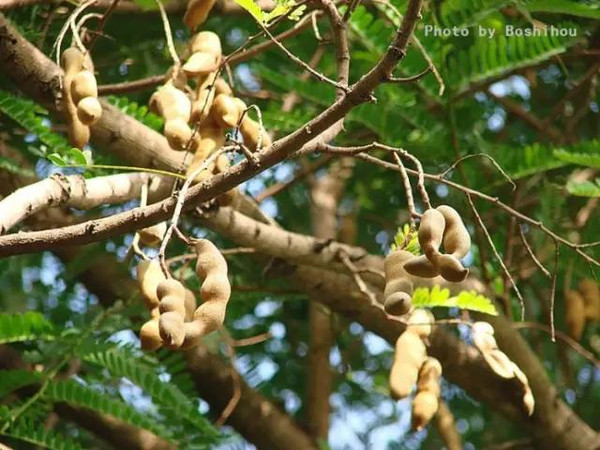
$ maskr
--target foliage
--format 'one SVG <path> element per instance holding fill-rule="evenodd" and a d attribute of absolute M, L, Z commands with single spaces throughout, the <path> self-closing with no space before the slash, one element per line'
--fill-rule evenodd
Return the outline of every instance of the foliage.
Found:
<path fill-rule="evenodd" d="M 451 297 L 449 289 L 440 287 L 436 285 L 432 289 L 422 287 L 415 289 L 412 299 L 414 307 L 423 307 L 430 308 L 435 307 L 456 308 L 480 312 L 492 315 L 497 315 L 498 313 L 494 305 L 490 299 L 474 291 L 461 291 L 458 295 Z"/>

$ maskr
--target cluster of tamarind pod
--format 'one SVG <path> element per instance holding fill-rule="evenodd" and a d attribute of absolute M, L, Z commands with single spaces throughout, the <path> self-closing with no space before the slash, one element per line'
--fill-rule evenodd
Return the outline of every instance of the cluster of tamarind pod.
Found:
<path fill-rule="evenodd" d="M 440 380 L 442 373 L 441 363 L 436 359 L 427 355 L 425 341 L 431 333 L 432 325 L 434 318 L 430 311 L 420 309 L 416 309 L 409 315 L 406 330 L 397 340 L 395 346 L 394 359 L 389 380 L 391 396 L 397 400 L 408 397 L 416 384 L 416 390 L 412 403 L 412 429 L 419 430 L 426 426 L 438 410 L 440 393 Z"/>
<path fill-rule="evenodd" d="M 596 281 L 589 278 L 585 278 L 579 281 L 577 290 L 565 290 L 566 312 L 565 319 L 568 335 L 577 341 L 580 340 L 585 328 L 586 322 L 595 322 L 600 321 L 600 287 Z"/>
<path fill-rule="evenodd" d="M 404 315 L 410 312 L 412 305 L 411 301 L 413 290 L 413 285 L 409 275 L 425 278 L 432 278 L 440 275 L 447 280 L 453 282 L 459 282 L 464 280 L 470 271 L 461 264 L 460 259 L 468 253 L 471 245 L 470 235 L 457 211 L 448 205 L 442 205 L 434 209 L 428 209 L 422 216 L 418 232 L 418 240 L 424 255 L 416 256 L 405 250 L 398 249 L 387 255 L 384 264 L 385 281 L 384 298 L 384 307 L 387 313 L 394 315 Z M 439 247 L 443 244 L 445 253 L 441 253 Z"/>
<path fill-rule="evenodd" d="M 165 276 L 157 260 L 142 260 L 137 267 L 138 284 L 146 306 L 150 310 L 151 318 L 140 328 L 140 337 L 142 350 L 153 351 L 163 347 L 173 350 L 193 348 L 198 345 L 202 337 L 218 329 L 223 325 L 227 304 L 231 294 L 231 288 L 228 278 L 228 270 L 226 261 L 215 245 L 208 240 L 203 239 L 195 241 L 195 250 L 197 255 L 196 274 L 202 282 L 201 293 L 203 303 L 196 308 L 196 296 L 179 281 Z"/>
<path fill-rule="evenodd" d="M 97 83 L 94 74 L 93 64 L 89 54 L 82 51 L 76 47 L 70 47 L 61 54 L 61 66 L 64 72 L 62 83 L 62 108 L 66 117 L 69 141 L 72 146 L 82 149 L 88 143 L 90 136 L 89 126 L 96 122 L 101 117 L 102 108 L 98 99 Z"/>
<path fill-rule="evenodd" d="M 498 347 L 494 335 L 494 329 L 489 323 L 480 321 L 472 324 L 472 336 L 474 345 L 480 351 L 486 362 L 493 371 L 502 378 L 514 380 L 521 387 L 524 409 L 528 415 L 532 415 L 534 410 L 535 404 L 534 398 L 526 376 L 518 366 L 503 352 Z"/>

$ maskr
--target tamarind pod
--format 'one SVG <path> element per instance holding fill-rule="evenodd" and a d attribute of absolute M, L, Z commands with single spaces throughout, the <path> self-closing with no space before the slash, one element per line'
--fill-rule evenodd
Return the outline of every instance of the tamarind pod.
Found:
<path fill-rule="evenodd" d="M 163 117 L 165 120 L 180 119 L 187 123 L 190 119 L 191 107 L 191 102 L 188 96 L 182 91 L 174 86 L 172 82 L 168 82 L 152 94 L 149 104 L 150 110 L 154 113 Z"/>
<path fill-rule="evenodd" d="M 157 287 L 162 281 L 167 280 L 157 260 L 147 261 L 142 259 L 137 267 L 137 278 L 140 291 L 148 309 L 152 310 L 154 308 L 158 307 L 160 302 L 157 293 Z"/>
<path fill-rule="evenodd" d="M 578 288 L 585 302 L 585 312 L 587 320 L 594 321 L 600 320 L 600 289 L 597 282 L 589 278 L 584 278 L 579 283 Z"/>
<path fill-rule="evenodd" d="M 218 95 L 223 94 L 232 97 L 233 95 L 233 91 L 226 81 L 222 78 L 220 77 L 214 82 L 215 94 Z M 239 108 L 237 102 L 236 104 L 236 108 Z M 241 115 L 241 110 L 240 113 Z"/>
<path fill-rule="evenodd" d="M 393 279 L 387 283 L 386 283 L 383 295 L 384 299 L 395 293 L 400 292 L 407 294 L 410 299 L 413 292 L 413 285 L 411 281 L 407 279 Z"/>
<path fill-rule="evenodd" d="M 244 139 L 245 145 L 252 151 L 260 150 L 260 149 L 268 147 L 272 144 L 272 140 L 270 136 L 264 128 L 261 130 L 260 124 L 256 121 L 245 115 L 240 126 L 240 131 Z M 259 136 L 261 136 L 261 147 L 258 149 L 258 144 Z"/>
<path fill-rule="evenodd" d="M 404 250 L 395 250 L 387 255 L 384 261 L 384 270 L 385 278 L 386 282 L 395 279 L 408 276 L 403 266 L 405 262 L 410 260 L 415 257 L 412 253 Z"/>
<path fill-rule="evenodd" d="M 166 296 L 173 296 L 184 299 L 185 294 L 185 288 L 181 282 L 175 279 L 169 278 L 160 281 L 156 288 L 156 294 L 159 300 Z"/>
<path fill-rule="evenodd" d="M 407 329 L 398 339 L 395 346 L 394 361 L 391 368 L 389 381 L 391 397 L 397 400 L 407 397 L 410 393 L 418 378 L 418 371 L 426 357 L 426 348 L 420 337 L 415 333 Z"/>
<path fill-rule="evenodd" d="M 219 94 L 215 96 L 210 112 L 216 123 L 223 128 L 231 128 L 237 126 L 241 113 L 235 101 L 231 96 L 224 94 Z"/>
<path fill-rule="evenodd" d="M 468 268 L 464 268 L 459 259 L 449 254 L 442 254 L 433 256 L 434 263 L 433 264 L 439 268 L 440 274 L 442 277 L 448 281 L 457 283 L 463 281 L 468 276 L 469 270 Z"/>
<path fill-rule="evenodd" d="M 84 124 L 79 118 L 77 113 L 77 109 L 74 105 L 67 108 L 72 109 L 67 116 L 71 117 L 70 121 L 68 124 L 68 140 L 71 145 L 79 149 L 83 149 L 89 141 L 90 137 L 90 131 L 88 125 Z"/>
<path fill-rule="evenodd" d="M 184 150 L 191 139 L 193 132 L 186 120 L 179 118 L 167 120 L 166 119 L 164 127 L 164 134 L 170 147 L 175 150 Z"/>
<path fill-rule="evenodd" d="M 472 324 L 472 336 L 474 345 L 479 349 L 487 364 L 496 374 L 504 378 L 512 378 L 514 375 L 513 368 L 513 364 L 506 354 L 501 351 L 498 347 L 494 335 L 494 329 L 489 323 L 480 321 Z"/>
<path fill-rule="evenodd" d="M 100 103 L 97 98 L 93 97 L 85 97 L 78 103 L 77 108 L 77 116 L 80 121 L 85 125 L 91 125 L 95 123 L 101 116 L 102 112 L 102 108 Z M 89 136 L 89 129 L 88 134 Z"/>
<path fill-rule="evenodd" d="M 64 72 L 62 91 L 62 108 L 66 115 L 69 143 L 75 147 L 83 149 L 88 142 L 90 137 L 90 131 L 88 126 L 83 123 L 78 117 L 76 104 L 73 100 L 71 93 L 71 87 L 74 76 L 83 69 L 85 59 L 85 55 L 76 48 L 72 47 L 65 50 L 61 56 L 61 66 Z"/>
<path fill-rule="evenodd" d="M 184 300 L 185 308 L 185 321 L 191 321 L 197 306 L 196 298 L 194 294 L 191 290 L 186 288 L 185 291 L 185 302 Z"/>
<path fill-rule="evenodd" d="M 407 330 L 410 330 L 423 339 L 427 337 L 431 334 L 432 326 L 435 319 L 431 311 L 424 309 L 418 309 L 414 310 L 410 315 L 407 322 Z"/>
<path fill-rule="evenodd" d="M 209 115 L 215 95 L 215 89 L 211 82 L 216 78 L 214 73 L 210 73 L 200 79 L 196 89 L 196 95 L 195 99 L 192 103 L 191 112 L 191 119 L 192 123 L 201 122 L 206 119 Z"/>
<path fill-rule="evenodd" d="M 203 31 L 196 34 L 191 38 L 189 46 L 191 53 L 199 53 L 197 52 L 207 53 L 213 55 L 218 58 L 222 57 L 222 52 L 221 41 L 219 35 L 213 32 L 209 31 Z"/>
<path fill-rule="evenodd" d="M 149 227 L 143 228 L 137 231 L 139 238 L 139 242 L 144 246 L 151 247 L 155 247 L 160 244 L 167 229 L 167 223 L 163 221 L 157 224 L 153 225 Z"/>
<path fill-rule="evenodd" d="M 445 253 L 450 254 L 459 259 L 464 257 L 470 249 L 471 245 L 471 240 L 470 235 L 459 213 L 453 208 L 447 205 L 441 205 L 436 208 L 444 217 L 446 224 L 443 237 L 443 245 Z"/>
<path fill-rule="evenodd" d="M 506 354 L 497 348 L 482 352 L 482 354 L 487 363 L 494 372 L 498 375 L 503 378 L 509 379 L 515 376 L 513 369 L 513 363 Z"/>
<path fill-rule="evenodd" d="M 83 98 L 89 97 L 98 98 L 97 84 L 95 76 L 90 71 L 82 70 L 74 75 L 73 79 L 72 79 L 70 88 L 72 97 L 75 104 L 78 104 Z"/>
<path fill-rule="evenodd" d="M 159 333 L 165 347 L 169 349 L 176 349 L 180 348 L 184 341 L 185 337 L 184 318 L 179 312 L 172 311 L 168 312 L 162 313 L 159 319 Z"/>
<path fill-rule="evenodd" d="M 437 411 L 439 405 L 438 400 L 438 396 L 428 391 L 424 391 L 422 392 L 418 392 L 415 396 L 412 403 L 412 416 L 411 420 L 412 428 L 417 431 L 420 430 L 428 424 Z"/>
<path fill-rule="evenodd" d="M 443 215 L 436 209 L 430 208 L 423 213 L 419 227 L 418 234 L 419 243 L 423 252 L 430 261 L 435 264 L 433 257 L 439 254 L 439 249 L 442 242 L 445 226 L 445 220 Z"/>
<path fill-rule="evenodd" d="M 442 367 L 440 363 L 436 358 L 428 357 L 423 363 L 419 371 L 417 383 L 417 392 L 427 391 L 433 394 L 438 398 L 440 394 L 440 382 L 439 380 L 442 374 Z"/>
<path fill-rule="evenodd" d="M 422 256 L 415 257 L 410 260 L 403 266 L 404 270 L 411 275 L 422 278 L 434 278 L 440 274 L 439 268 L 433 265 L 433 263 L 424 255 L 420 255 Z"/>
<path fill-rule="evenodd" d="M 240 113 L 240 115 L 246 111 L 247 110 L 247 106 L 245 102 L 239 98 L 235 97 L 233 99 Z"/>
<path fill-rule="evenodd" d="M 211 153 L 221 147 L 225 144 L 225 137 L 222 130 L 218 130 L 218 135 L 214 129 L 202 130 L 202 137 L 197 143 L 194 157 L 191 162 L 186 171 L 188 177 L 200 167 Z M 195 181 L 200 182 L 212 176 L 215 168 L 214 162 L 206 168 L 206 169 L 196 176 Z"/>
<path fill-rule="evenodd" d="M 205 279 L 212 274 L 218 274 L 223 275 L 226 279 L 228 269 L 226 260 L 215 245 L 210 240 L 204 239 L 200 239 L 195 244 L 196 255 L 198 255 L 196 267 L 196 274 L 201 279 Z"/>
<path fill-rule="evenodd" d="M 60 64 L 66 76 L 68 74 L 74 74 L 82 70 L 84 65 L 85 57 L 84 53 L 80 51 L 77 47 L 70 47 L 63 51 L 61 55 Z"/>
<path fill-rule="evenodd" d="M 185 338 L 181 348 L 186 349 L 192 348 L 198 345 L 203 337 L 219 329 L 223 324 L 225 316 L 225 308 L 223 304 L 209 302 L 203 304 L 197 309 L 191 322 L 186 323 L 184 327 L 185 331 Z"/>
<path fill-rule="evenodd" d="M 162 298 L 159 305 L 159 310 L 161 315 L 168 312 L 176 312 L 184 318 L 186 314 L 185 299 L 185 293 L 183 297 L 179 297 L 172 295 L 167 295 Z"/>
<path fill-rule="evenodd" d="M 471 328 L 472 330 L 472 337 L 474 345 L 483 353 L 484 353 L 490 350 L 498 348 L 494 336 L 494 330 L 491 324 L 487 322 L 479 321 L 473 323 Z"/>
<path fill-rule="evenodd" d="M 140 329 L 140 336 L 141 346 L 142 350 L 147 351 L 154 351 L 160 348 L 163 344 L 162 339 L 159 332 L 159 322 L 158 318 L 152 318 L 142 325 Z"/>
<path fill-rule="evenodd" d="M 523 405 L 528 415 L 530 416 L 533 414 L 535 406 L 535 400 L 533 394 L 529 385 L 527 376 L 524 373 L 515 363 L 511 361 L 511 366 L 513 373 L 516 378 L 520 383 L 523 390 Z"/>
<path fill-rule="evenodd" d="M 192 31 L 197 27 L 205 22 L 211 10 L 214 5 L 216 0 L 191 0 L 188 4 L 183 20 L 184 24 Z"/>
<path fill-rule="evenodd" d="M 185 74 L 190 77 L 202 75 L 206 75 L 214 71 L 218 68 L 219 59 L 214 54 L 203 52 L 194 52 L 182 67 Z"/>
<path fill-rule="evenodd" d="M 213 301 L 225 303 L 229 300 L 231 293 L 231 287 L 226 273 L 211 273 L 204 281 L 201 288 L 201 295 L 205 302 Z"/>
<path fill-rule="evenodd" d="M 407 314 L 410 310 L 412 306 L 411 296 L 405 292 L 399 291 L 393 293 L 385 298 L 384 309 L 388 314 L 396 316 L 401 316 Z"/>
<path fill-rule="evenodd" d="M 577 291 L 569 290 L 565 292 L 566 311 L 565 316 L 566 327 L 568 335 L 577 341 L 580 340 L 584 330 L 586 313 L 585 308 L 585 301 L 581 294 Z"/>

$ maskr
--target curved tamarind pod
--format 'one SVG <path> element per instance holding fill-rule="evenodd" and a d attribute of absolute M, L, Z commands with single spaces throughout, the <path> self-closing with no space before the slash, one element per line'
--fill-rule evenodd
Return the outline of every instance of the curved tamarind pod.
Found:
<path fill-rule="evenodd" d="M 411 275 L 422 278 L 433 278 L 439 275 L 440 271 L 438 267 L 434 266 L 432 262 L 425 255 L 421 255 L 413 258 L 404 264 L 403 268 Z"/>
<path fill-rule="evenodd" d="M 98 98 L 97 84 L 95 76 L 89 70 L 83 70 L 75 74 L 71 83 L 71 93 L 74 103 L 77 104 L 84 98 L 89 97 Z"/>
<path fill-rule="evenodd" d="M 385 278 L 386 282 L 395 279 L 402 277 L 406 277 L 407 275 L 403 267 L 405 263 L 415 257 L 412 253 L 404 250 L 395 250 L 386 257 L 384 261 L 384 270 Z"/>
<path fill-rule="evenodd" d="M 164 129 L 164 133 L 170 147 L 175 150 L 184 150 L 192 137 L 193 131 L 185 120 L 181 118 L 170 119 L 165 121 Z"/>
<path fill-rule="evenodd" d="M 180 348 L 187 349 L 197 346 L 200 342 L 201 338 L 217 330 L 223 325 L 226 309 L 224 304 L 211 302 L 202 304 L 195 312 L 193 320 L 185 324 L 185 337 L 184 342 Z"/>
<path fill-rule="evenodd" d="M 147 351 L 154 351 L 160 348 L 163 344 L 162 339 L 159 332 L 159 322 L 158 318 L 152 318 L 142 325 L 140 329 L 140 336 L 141 346 L 142 350 Z"/>
<path fill-rule="evenodd" d="M 409 329 L 417 335 L 422 339 L 428 337 L 431 333 L 433 323 L 435 319 L 431 311 L 424 309 L 418 309 L 414 310 L 410 315 L 408 319 L 407 326 L 407 330 Z"/>
<path fill-rule="evenodd" d="M 401 316 L 407 314 L 410 310 L 412 306 L 411 296 L 405 292 L 399 291 L 393 293 L 385 298 L 384 309 L 388 314 L 396 316 Z"/>
<path fill-rule="evenodd" d="M 214 84 L 215 92 L 216 95 L 223 94 L 232 97 L 233 95 L 233 91 L 226 81 L 222 78 L 218 77 Z M 236 106 L 237 108 L 237 104 L 236 102 Z"/>
<path fill-rule="evenodd" d="M 159 300 L 163 300 L 163 297 L 170 296 L 177 297 L 183 299 L 185 296 L 185 288 L 182 283 L 177 280 L 171 278 L 169 279 L 165 279 L 159 282 L 156 288 L 156 294 Z"/>
<path fill-rule="evenodd" d="M 69 74 L 69 75 L 73 76 L 77 73 L 83 69 L 85 60 L 85 54 L 75 47 L 71 47 L 65 50 L 64 50 L 61 56 L 60 64 L 65 73 L 65 76 Z"/>
<path fill-rule="evenodd" d="M 585 325 L 585 319 L 586 315 L 585 306 L 585 301 L 583 297 L 579 292 L 572 290 L 565 291 L 565 320 L 568 335 L 577 341 L 581 339 Z"/>
<path fill-rule="evenodd" d="M 194 294 L 191 290 L 186 288 L 185 291 L 185 297 L 184 301 L 185 307 L 185 321 L 192 321 L 197 305 L 196 298 Z"/>
<path fill-rule="evenodd" d="M 494 329 L 488 322 L 475 322 L 472 326 L 472 336 L 474 345 L 479 349 L 486 362 L 495 373 L 503 378 L 509 379 L 514 377 L 514 373 L 512 367 L 512 362 L 505 353 L 498 348 L 494 335 Z"/>
<path fill-rule="evenodd" d="M 165 347 L 171 349 L 178 349 L 183 343 L 185 336 L 184 326 L 185 310 L 185 288 L 179 281 L 172 279 L 167 279 L 160 282 L 155 290 L 160 301 L 159 308 L 160 312 L 159 325 L 159 333 Z"/>
<path fill-rule="evenodd" d="M 397 400 L 407 397 L 410 393 L 417 380 L 419 370 L 426 357 L 426 349 L 424 344 L 417 334 L 407 329 L 397 340 L 395 346 L 394 361 L 390 373 L 389 383 L 391 396 Z"/>
<path fill-rule="evenodd" d="M 474 345 L 483 353 L 493 349 L 497 348 L 497 344 L 494 337 L 494 330 L 491 324 L 487 322 L 479 321 L 472 324 L 472 337 Z"/>
<path fill-rule="evenodd" d="M 158 246 L 162 242 L 163 237 L 167 230 L 167 223 L 163 221 L 157 224 L 138 230 L 139 240 L 143 246 L 152 247 Z"/>
<path fill-rule="evenodd" d="M 139 288 L 148 309 L 152 310 L 154 308 L 158 307 L 160 302 L 157 293 L 157 285 L 166 279 L 158 261 L 154 260 L 151 261 L 141 260 L 137 267 L 137 277 Z"/>
<path fill-rule="evenodd" d="M 404 279 L 393 279 L 387 283 L 386 283 L 383 295 L 384 299 L 393 294 L 399 292 L 405 293 L 408 297 L 410 299 L 413 292 L 413 285 L 411 281 L 403 278 Z"/>
<path fill-rule="evenodd" d="M 268 147 L 272 144 L 272 139 L 265 129 L 261 129 L 260 124 L 246 115 L 246 114 L 243 119 L 240 126 L 240 131 L 244 139 L 245 145 L 252 151 L 259 150 Z M 259 149 L 258 147 L 259 135 L 261 138 L 261 145 Z"/>
<path fill-rule="evenodd" d="M 206 239 L 201 239 L 196 242 L 195 247 L 196 253 L 198 256 L 196 267 L 196 273 L 199 278 L 206 279 L 211 274 L 227 276 L 228 269 L 226 260 L 215 245 L 210 241 Z M 205 302 L 211 299 L 204 298 Z"/>
<path fill-rule="evenodd" d="M 434 261 L 434 265 L 438 267 L 442 277 L 448 281 L 457 283 L 463 281 L 468 276 L 469 270 L 468 268 L 464 268 L 459 259 L 452 255 L 446 254 L 438 255 L 433 257 Z"/>
<path fill-rule="evenodd" d="M 71 91 L 71 87 L 74 76 L 83 69 L 85 62 L 85 55 L 74 46 L 65 50 L 61 56 L 61 66 L 64 71 L 62 90 L 62 108 L 66 115 L 68 132 L 68 139 L 70 144 L 77 148 L 82 149 L 88 143 L 90 136 L 90 132 L 89 127 L 80 120 L 77 113 L 77 106 L 72 97 Z"/>
<path fill-rule="evenodd" d="M 184 92 L 174 86 L 172 82 L 167 82 L 167 83 L 154 92 L 150 99 L 149 106 L 151 111 L 156 114 L 162 116 L 166 120 L 170 120 L 178 118 L 188 122 L 190 117 L 191 105 L 190 99 L 188 97 Z"/>
<path fill-rule="evenodd" d="M 235 101 L 231 96 L 224 94 L 218 94 L 214 99 L 210 112 L 217 124 L 224 128 L 231 128 L 237 126 L 241 113 Z"/>
<path fill-rule="evenodd" d="M 173 295 L 167 295 L 161 298 L 159 306 L 159 310 L 161 315 L 168 312 L 175 312 L 179 314 L 183 319 L 186 315 L 185 296 L 185 291 L 184 293 L 184 297 L 181 297 Z"/>
<path fill-rule="evenodd" d="M 415 396 L 412 403 L 412 408 L 411 425 L 413 429 L 417 431 L 420 430 L 428 424 L 437 411 L 439 406 L 438 400 L 438 396 L 428 391 L 424 391 L 422 392 L 418 392 Z"/>
<path fill-rule="evenodd" d="M 529 417 L 533 414 L 535 407 L 535 400 L 527 379 L 526 375 L 522 371 L 514 362 L 511 362 L 512 366 L 513 373 L 520 383 L 522 387 L 523 391 L 523 405 Z"/>
<path fill-rule="evenodd" d="M 213 32 L 209 31 L 203 31 L 194 35 L 191 40 L 189 46 L 191 53 L 207 53 L 213 55 L 219 59 L 222 55 L 222 50 L 221 41 L 219 35 Z"/>
<path fill-rule="evenodd" d="M 190 77 L 206 75 L 214 71 L 218 68 L 219 58 L 213 54 L 204 52 L 194 52 L 188 59 L 185 64 L 183 64 L 182 68 L 185 74 Z"/>
<path fill-rule="evenodd" d="M 584 299 L 585 305 L 585 312 L 587 320 L 594 321 L 600 320 L 600 289 L 597 282 L 589 278 L 585 278 L 579 282 L 578 289 Z"/>
<path fill-rule="evenodd" d="M 434 256 L 438 255 L 440 246 L 442 242 L 445 226 L 445 220 L 443 215 L 437 209 L 430 208 L 423 213 L 419 227 L 418 234 L 419 243 L 423 252 L 430 261 L 435 265 Z"/>
<path fill-rule="evenodd" d="M 159 323 L 159 333 L 165 347 L 169 349 L 179 349 L 183 343 L 185 338 L 185 326 L 183 317 L 177 312 L 174 311 L 162 313 L 158 321 Z"/>
<path fill-rule="evenodd" d="M 183 20 L 184 24 L 192 31 L 197 27 L 205 22 L 211 10 L 214 5 L 216 0 L 191 0 L 188 4 Z"/>
<path fill-rule="evenodd" d="M 441 205 L 436 208 L 444 217 L 446 226 L 445 227 L 443 238 L 443 245 L 445 253 L 450 254 L 459 259 L 464 257 L 470 249 L 471 245 L 471 240 L 470 235 L 459 213 L 453 208 L 447 205 Z"/>
<path fill-rule="evenodd" d="M 215 89 L 211 82 L 215 79 L 215 73 L 210 73 L 207 75 L 200 78 L 196 90 L 195 100 L 192 102 L 191 115 L 191 119 L 192 123 L 201 122 L 208 117 L 215 97 Z"/>
<path fill-rule="evenodd" d="M 435 390 L 437 387 L 439 390 L 439 379 L 442 374 L 442 367 L 440 361 L 433 357 L 427 357 L 423 363 L 420 369 L 417 384 L 418 389 Z"/>
<path fill-rule="evenodd" d="M 97 98 L 93 97 L 85 97 L 78 103 L 77 108 L 77 116 L 80 121 L 85 125 L 91 125 L 95 123 L 101 116 L 102 112 L 102 108 L 100 103 Z"/>
<path fill-rule="evenodd" d="M 202 130 L 202 137 L 198 140 L 194 157 L 191 162 L 186 171 L 186 175 L 188 177 L 200 167 L 208 157 L 214 151 L 222 147 L 225 143 L 226 138 L 223 131 L 211 128 Z M 195 177 L 195 182 L 200 182 L 212 176 L 216 164 L 213 163 Z"/>

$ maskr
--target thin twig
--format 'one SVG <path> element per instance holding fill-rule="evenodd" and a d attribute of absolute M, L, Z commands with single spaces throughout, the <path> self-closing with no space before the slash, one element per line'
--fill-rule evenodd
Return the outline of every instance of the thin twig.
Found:
<path fill-rule="evenodd" d="M 554 319 L 556 288 L 559 266 L 559 247 L 558 242 L 554 239 L 555 249 L 555 264 L 554 271 L 552 279 L 551 296 L 550 303 L 550 317 L 551 337 L 553 343 L 556 339 L 556 333 Z"/>
<path fill-rule="evenodd" d="M 401 170 L 400 171 L 401 176 L 404 186 L 406 199 L 409 212 L 409 219 L 411 227 L 415 227 L 415 218 L 419 218 L 422 216 L 416 211 L 412 189 L 408 175 L 400 157 L 397 153 L 393 153 L 393 157 L 394 157 L 398 166 Z"/>
<path fill-rule="evenodd" d="M 260 343 L 272 338 L 272 334 L 269 332 L 263 333 L 249 338 L 239 339 L 232 339 L 231 344 L 232 346 L 237 347 L 247 346 L 254 345 Z"/>
<path fill-rule="evenodd" d="M 527 252 L 535 264 L 542 272 L 547 278 L 552 278 L 552 275 L 550 273 L 543 265 L 536 256 L 529 244 L 524 233 L 523 228 L 521 224 L 519 224 L 519 233 L 523 244 Z"/>
<path fill-rule="evenodd" d="M 162 4 L 161 0 L 155 0 L 160 12 L 161 18 L 163 23 L 163 27 L 168 49 L 175 66 L 174 75 L 175 76 L 181 64 L 180 60 L 175 48 L 172 36 L 172 33 L 169 21 L 165 10 Z"/>
<path fill-rule="evenodd" d="M 108 8 L 103 15 L 96 29 L 96 33 L 92 35 L 88 43 L 88 50 L 91 51 L 97 40 L 103 31 L 108 19 L 112 14 L 118 5 L 120 0 L 113 0 Z"/>
<path fill-rule="evenodd" d="M 432 66 L 429 66 L 421 72 L 415 75 L 407 77 L 389 77 L 386 81 L 386 82 L 395 83 L 407 83 L 414 82 L 418 81 L 424 77 L 432 71 Z"/>
<path fill-rule="evenodd" d="M 498 171 L 512 186 L 513 192 L 516 188 L 516 185 L 512 179 L 502 168 L 495 160 L 494 158 L 487 154 L 483 153 L 479 153 L 473 154 L 466 155 L 455 161 L 450 167 L 440 174 L 441 177 L 445 177 L 449 172 L 453 170 L 461 163 L 468 159 L 476 157 L 481 157 L 486 158 L 491 161 L 491 162 Z"/>
<path fill-rule="evenodd" d="M 340 250 L 338 254 L 339 259 L 343 264 L 351 273 L 355 283 L 361 293 L 362 293 L 367 297 L 371 304 L 376 305 L 378 304 L 375 294 L 369 289 L 364 281 L 360 275 L 356 267 L 352 262 L 349 257 L 345 252 Z"/>

